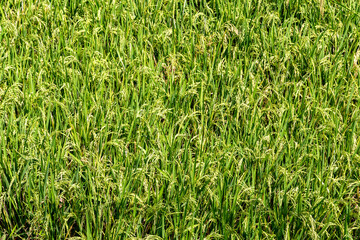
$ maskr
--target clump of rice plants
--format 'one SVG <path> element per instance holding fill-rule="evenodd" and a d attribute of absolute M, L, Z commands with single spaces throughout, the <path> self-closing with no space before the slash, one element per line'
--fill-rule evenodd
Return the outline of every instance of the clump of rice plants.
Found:
<path fill-rule="evenodd" d="M 353 0 L 261 0 L 184 0 L 66 0 L 6 0 L 0 4 L 0 235 L 1 239 L 360 239 L 360 210 L 360 2 Z"/>

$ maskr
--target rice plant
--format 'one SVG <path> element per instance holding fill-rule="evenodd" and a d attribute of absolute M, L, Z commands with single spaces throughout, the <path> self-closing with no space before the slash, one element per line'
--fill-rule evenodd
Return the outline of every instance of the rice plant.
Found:
<path fill-rule="evenodd" d="M 0 6 L 0 235 L 3 239 L 360 239 L 360 2 L 354 0 L 110 0 L 2 0 Z"/>

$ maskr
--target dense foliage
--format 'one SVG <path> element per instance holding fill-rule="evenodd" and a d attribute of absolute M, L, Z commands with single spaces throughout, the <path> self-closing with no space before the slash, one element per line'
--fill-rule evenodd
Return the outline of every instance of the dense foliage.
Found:
<path fill-rule="evenodd" d="M 67 0 L 2 0 L 0 6 L 0 234 L 5 239 L 127 239 L 131 238 L 172 239 L 360 239 L 360 118 L 359 114 L 360 60 L 360 2 L 355 0 Z"/>

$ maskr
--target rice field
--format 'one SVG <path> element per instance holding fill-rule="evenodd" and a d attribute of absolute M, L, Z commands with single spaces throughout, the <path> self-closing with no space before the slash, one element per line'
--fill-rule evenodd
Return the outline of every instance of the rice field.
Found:
<path fill-rule="evenodd" d="M 360 1 L 354 0 L 76 0 L 1 0 L 0 5 L 0 239 L 302 239 L 360 239 Z"/>

